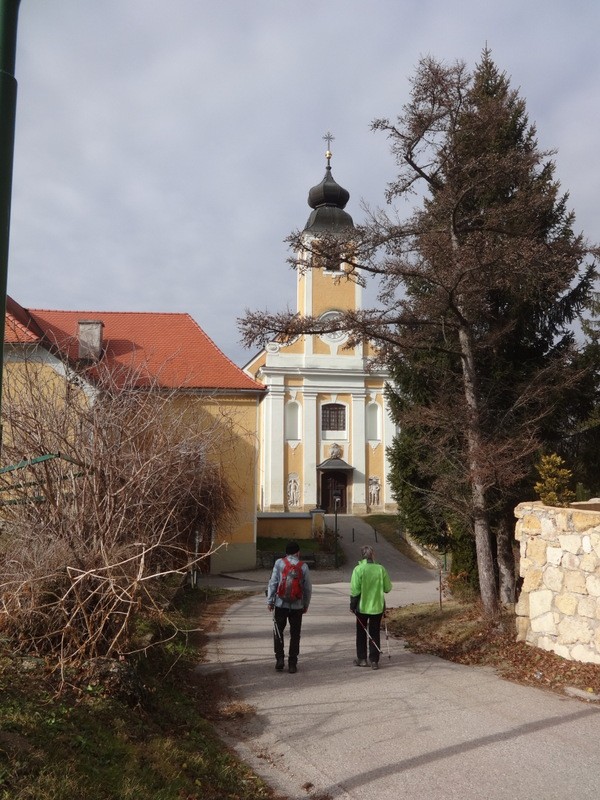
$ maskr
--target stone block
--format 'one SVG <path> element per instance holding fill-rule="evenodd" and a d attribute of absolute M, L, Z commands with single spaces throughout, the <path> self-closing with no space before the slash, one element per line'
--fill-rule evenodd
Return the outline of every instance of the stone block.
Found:
<path fill-rule="evenodd" d="M 579 597 L 579 601 L 577 607 L 577 614 L 583 617 L 587 617 L 596 620 L 599 607 L 599 604 L 597 598 L 588 596 Z"/>
<path fill-rule="evenodd" d="M 561 534 L 558 538 L 562 549 L 569 553 L 576 555 L 581 551 L 582 541 L 581 536 L 574 534 Z"/>
<path fill-rule="evenodd" d="M 546 564 L 547 560 L 547 543 L 543 540 L 539 538 L 535 538 L 530 540 L 527 545 L 526 556 L 535 566 L 542 566 Z"/>
<path fill-rule="evenodd" d="M 531 627 L 529 625 L 527 632 L 526 639 L 526 643 L 533 646 L 537 647 L 538 634 L 532 631 Z"/>
<path fill-rule="evenodd" d="M 587 573 L 591 573 L 600 567 L 600 561 L 595 553 L 591 552 L 584 555 L 580 557 L 580 569 Z"/>
<path fill-rule="evenodd" d="M 580 556 L 568 552 L 564 554 L 562 560 L 561 565 L 563 569 L 570 570 L 578 570 L 580 566 Z"/>
<path fill-rule="evenodd" d="M 527 573 L 533 566 L 531 561 L 528 558 L 522 557 L 519 560 L 519 573 L 523 578 Z"/>
<path fill-rule="evenodd" d="M 565 659 L 571 660 L 570 649 L 564 645 L 560 644 L 556 642 L 554 644 L 553 650 L 556 654 Z"/>
<path fill-rule="evenodd" d="M 557 626 L 558 643 L 566 645 L 580 643 L 586 644 L 591 641 L 593 634 L 593 630 L 589 620 L 576 617 L 564 617 Z"/>
<path fill-rule="evenodd" d="M 553 638 L 546 636 L 541 636 L 538 638 L 537 647 L 545 651 L 554 652 L 555 642 Z"/>
<path fill-rule="evenodd" d="M 552 538 L 556 535 L 557 531 L 557 527 L 555 519 L 553 515 L 551 516 L 544 516 L 541 520 L 541 535 L 547 538 Z"/>
<path fill-rule="evenodd" d="M 577 596 L 571 593 L 563 593 L 555 597 L 554 602 L 556 609 L 565 615 L 571 616 L 574 615 L 578 607 L 578 600 Z"/>
<path fill-rule="evenodd" d="M 520 558 L 523 559 L 526 557 L 526 552 L 528 539 L 527 537 L 522 539 L 521 539 L 519 543 L 519 548 Z"/>
<path fill-rule="evenodd" d="M 600 523 L 600 516 L 598 513 L 589 511 L 581 511 L 573 510 L 571 513 L 571 517 L 573 529 L 579 531 L 586 531 L 599 525 Z"/>
<path fill-rule="evenodd" d="M 554 514 L 555 520 L 555 524 L 556 528 L 560 531 L 572 530 L 572 526 L 570 523 L 571 513 L 566 509 L 556 509 Z"/>
<path fill-rule="evenodd" d="M 600 664 L 600 654 L 594 650 L 581 644 L 578 644 L 571 648 L 571 655 L 574 660 L 586 663 Z"/>
<path fill-rule="evenodd" d="M 561 547 L 554 547 L 548 546 L 546 551 L 546 555 L 547 563 L 554 566 L 560 566 L 563 555 L 563 551 Z"/>
<path fill-rule="evenodd" d="M 589 594 L 595 597 L 600 597 L 600 574 L 595 573 L 587 576 L 585 580 L 587 591 Z"/>
<path fill-rule="evenodd" d="M 588 590 L 586 586 L 586 581 L 585 574 L 581 572 L 569 571 L 564 572 L 564 590 L 566 591 L 584 595 L 588 593 Z"/>
<path fill-rule="evenodd" d="M 558 567 L 548 566 L 543 573 L 543 585 L 555 592 L 560 592 L 562 588 L 564 575 L 562 570 Z M 525 576 L 524 585 L 527 580 L 527 576 Z M 535 573 L 535 570 L 531 571 Z"/>
<path fill-rule="evenodd" d="M 589 535 L 584 535 L 582 538 L 582 548 L 584 553 L 587 554 L 591 553 L 593 548 L 592 547 L 591 540 Z"/>
<path fill-rule="evenodd" d="M 515 607 L 515 615 L 523 617 L 529 617 L 529 596 L 530 596 L 528 592 L 521 591 L 520 595 Z"/>
<path fill-rule="evenodd" d="M 539 588 L 542 583 L 542 569 L 529 569 L 524 576 L 522 591 L 530 592 Z"/>
<path fill-rule="evenodd" d="M 539 634 L 544 634 L 557 635 L 557 627 L 554 620 L 554 616 L 552 612 L 548 612 L 548 613 L 538 616 L 534 619 L 530 619 L 530 627 L 532 632 Z"/>
<path fill-rule="evenodd" d="M 589 537 L 590 539 L 590 543 L 594 552 L 595 552 L 598 557 L 600 557 L 600 533 L 591 533 Z"/>
<path fill-rule="evenodd" d="M 529 615 L 531 619 L 538 617 L 551 611 L 554 594 L 550 589 L 539 589 L 529 593 Z"/>
<path fill-rule="evenodd" d="M 529 535 L 533 533 L 541 533 L 541 521 L 538 515 L 529 513 L 524 515 L 521 520 L 517 525 L 521 533 L 521 535 L 525 533 Z"/>
<path fill-rule="evenodd" d="M 527 641 L 527 636 L 529 628 L 529 620 L 524 617 L 516 617 L 516 629 L 517 633 L 516 638 L 517 641 Z"/>

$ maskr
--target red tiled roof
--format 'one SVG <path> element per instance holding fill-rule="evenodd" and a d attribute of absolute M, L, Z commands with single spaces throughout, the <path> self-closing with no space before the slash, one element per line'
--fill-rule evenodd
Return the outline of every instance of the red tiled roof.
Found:
<path fill-rule="evenodd" d="M 4 338 L 6 343 L 14 344 L 33 343 L 38 342 L 43 334 L 33 322 L 28 312 L 17 303 L 9 296 L 7 296 L 6 305 L 5 328 Z"/>
<path fill-rule="evenodd" d="M 48 346 L 56 346 L 62 355 L 74 362 L 78 359 L 78 321 L 101 321 L 103 325 L 103 364 L 112 370 L 139 375 L 143 382 L 154 379 L 161 387 L 191 389 L 264 391 L 264 387 L 253 380 L 223 354 L 189 314 L 179 313 L 72 311 L 38 310 L 31 309 L 27 312 L 12 301 L 30 319 L 19 317 L 11 307 L 9 334 L 9 308 L 7 302 L 7 342 L 39 341 L 42 333 Z M 14 340 L 15 335 L 25 337 Z"/>

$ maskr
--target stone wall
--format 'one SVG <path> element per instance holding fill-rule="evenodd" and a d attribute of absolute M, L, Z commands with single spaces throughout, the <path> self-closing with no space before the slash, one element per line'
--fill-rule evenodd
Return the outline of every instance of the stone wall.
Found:
<path fill-rule="evenodd" d="M 517 508 L 516 538 L 520 543 L 520 572 L 523 582 L 516 609 L 517 619 L 517 638 L 545 650 L 554 652 L 567 659 L 600 664 L 600 513 L 597 502 L 588 506 L 579 503 L 577 507 L 561 508 L 547 507 L 540 503 L 522 503 Z"/>

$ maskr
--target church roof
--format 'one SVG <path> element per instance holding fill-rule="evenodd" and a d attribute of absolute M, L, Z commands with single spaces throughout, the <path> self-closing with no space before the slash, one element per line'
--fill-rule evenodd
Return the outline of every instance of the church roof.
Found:
<path fill-rule="evenodd" d="M 354 227 L 353 219 L 344 209 L 349 199 L 350 195 L 348 191 L 337 183 L 332 175 L 330 162 L 332 155 L 329 149 L 326 154 L 327 163 L 325 175 L 322 181 L 310 189 L 308 197 L 308 204 L 313 210 L 304 228 L 304 232 L 318 234 L 329 233 L 333 234 Z"/>
<path fill-rule="evenodd" d="M 26 310 L 8 297 L 5 339 L 6 343 L 39 344 L 76 364 L 79 354 L 79 321 L 102 322 L 102 354 L 99 363 L 120 374 L 136 374 L 141 385 L 157 382 L 160 387 L 170 388 L 264 392 L 264 387 L 252 379 L 231 361 L 187 313 L 139 312 L 69 311 L 32 309 Z"/>
<path fill-rule="evenodd" d="M 353 471 L 356 469 L 342 459 L 335 457 L 331 457 L 317 465 L 317 470 L 326 471 Z"/>

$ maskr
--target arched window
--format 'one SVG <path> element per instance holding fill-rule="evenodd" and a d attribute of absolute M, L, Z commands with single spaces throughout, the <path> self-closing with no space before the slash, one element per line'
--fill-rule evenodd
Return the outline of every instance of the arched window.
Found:
<path fill-rule="evenodd" d="M 300 412 L 300 405 L 295 401 L 289 401 L 285 407 L 285 434 L 286 440 L 297 441 L 301 439 Z"/>
<path fill-rule="evenodd" d="M 372 442 L 381 440 L 381 412 L 379 404 L 375 402 L 370 402 L 366 408 L 366 436 L 367 440 Z"/>

